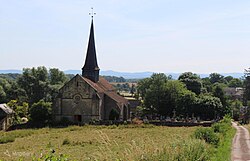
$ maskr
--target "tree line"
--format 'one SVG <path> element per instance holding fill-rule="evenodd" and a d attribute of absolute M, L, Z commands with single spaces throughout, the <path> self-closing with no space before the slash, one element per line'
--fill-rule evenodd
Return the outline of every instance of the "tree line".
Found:
<path fill-rule="evenodd" d="M 32 123 L 39 124 L 47 123 L 51 118 L 52 110 L 51 106 L 53 101 L 56 96 L 58 91 L 69 79 L 69 77 L 73 77 L 71 75 L 67 76 L 61 71 L 56 68 L 52 68 L 48 70 L 46 67 L 41 66 L 36 68 L 24 68 L 22 74 L 5 74 L 0 75 L 0 103 L 6 103 L 15 110 L 15 124 L 20 124 L 22 117 L 28 118 Z"/>
<path fill-rule="evenodd" d="M 208 77 L 204 78 L 200 78 L 197 74 L 191 72 L 187 72 L 183 73 L 179 76 L 178 80 L 173 80 L 171 76 L 167 76 L 162 73 L 154 74 L 149 78 L 142 79 L 138 82 L 137 91 L 137 97 L 142 100 L 142 106 L 138 107 L 138 111 L 143 115 L 150 115 L 167 116 L 172 117 L 174 114 L 178 117 L 184 118 L 193 116 L 198 117 L 205 120 L 219 118 L 227 114 L 234 115 L 234 119 L 239 119 L 240 115 L 240 109 L 243 105 L 247 105 L 249 103 L 250 95 L 250 70 L 246 70 L 244 78 L 240 79 L 229 76 L 225 77 L 223 75 L 216 73 L 211 73 Z M 226 95 L 224 89 L 228 87 L 240 87 L 245 89 L 244 95 L 244 99 L 242 100 L 233 99 Z"/>
<path fill-rule="evenodd" d="M 249 104 L 250 96 L 250 68 L 245 71 L 245 78 L 240 79 L 229 76 L 225 77 L 217 73 L 212 73 L 206 78 L 200 78 L 197 74 L 189 72 L 183 73 L 179 76 L 178 80 L 173 80 L 171 76 L 167 76 L 161 73 L 154 74 L 149 78 L 139 80 L 137 86 L 130 87 L 136 97 L 142 99 L 142 106 L 138 108 L 144 115 L 148 114 L 153 115 L 172 116 L 174 111 L 178 117 L 198 116 L 205 119 L 212 119 L 216 117 L 221 117 L 228 113 L 232 114 L 238 119 L 240 114 L 239 112 L 240 108 Z M 0 103 L 7 103 L 16 110 L 15 119 L 17 124 L 20 123 L 22 117 L 27 117 L 31 121 L 41 123 L 48 123 L 51 118 L 51 105 L 56 96 L 58 91 L 73 75 L 65 75 L 63 72 L 56 68 L 46 69 L 48 68 L 42 66 L 35 68 L 24 68 L 22 74 L 0 74 Z M 241 87 L 245 89 L 243 100 L 234 100 L 226 95 L 223 89 L 227 87 Z M 109 81 L 120 82 L 127 81 L 122 77 L 115 77 L 110 76 L 106 77 Z M 121 86 L 116 88 L 126 88 Z"/>

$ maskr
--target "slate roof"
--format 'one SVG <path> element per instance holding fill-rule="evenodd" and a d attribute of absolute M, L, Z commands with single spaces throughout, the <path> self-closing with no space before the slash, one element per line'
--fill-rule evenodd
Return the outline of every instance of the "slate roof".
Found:
<path fill-rule="evenodd" d="M 112 99 L 118 103 L 128 104 L 128 100 L 121 96 L 116 93 L 116 89 L 105 79 L 102 77 L 101 76 L 98 82 L 96 82 L 96 83 L 87 78 L 81 76 L 83 80 L 84 80 L 99 93 L 103 93 L 105 94 Z"/>
<path fill-rule="evenodd" d="M 5 104 L 0 104 L 0 110 L 4 111 L 6 114 L 11 114 L 15 112 L 10 108 L 10 107 Z"/>
<path fill-rule="evenodd" d="M 94 34 L 94 30 L 93 19 L 92 19 L 90 32 L 88 45 L 86 59 L 85 58 L 85 63 L 83 69 L 86 70 L 99 70 L 98 64 L 97 63 L 96 52 L 95 45 Z"/>

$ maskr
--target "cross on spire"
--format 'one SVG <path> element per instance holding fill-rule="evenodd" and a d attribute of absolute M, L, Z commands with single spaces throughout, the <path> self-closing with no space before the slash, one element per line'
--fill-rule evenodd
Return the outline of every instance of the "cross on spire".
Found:
<path fill-rule="evenodd" d="M 91 13 L 90 11 L 89 16 L 90 14 L 93 20 L 93 16 L 97 14 L 93 11 L 93 7 L 91 7 Z"/>

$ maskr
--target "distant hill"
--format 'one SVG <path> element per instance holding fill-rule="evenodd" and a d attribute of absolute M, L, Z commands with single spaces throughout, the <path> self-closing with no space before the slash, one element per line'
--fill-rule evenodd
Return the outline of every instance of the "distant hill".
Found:
<path fill-rule="evenodd" d="M 0 70 L 0 74 L 4 74 L 13 73 L 21 74 L 22 72 L 22 70 Z"/>
<path fill-rule="evenodd" d="M 129 79 L 140 79 L 148 77 L 149 77 L 155 72 L 119 72 L 110 70 L 104 71 L 101 70 L 100 73 L 100 75 L 109 76 L 124 77 L 122 78 Z M 224 76 L 231 76 L 235 78 L 240 78 L 244 76 L 244 74 L 242 73 L 219 73 L 222 74 Z M 0 70 L 0 74 L 15 73 L 21 74 L 22 72 L 22 70 Z M 65 70 L 64 73 L 67 74 L 81 74 L 81 70 Z M 177 79 L 181 73 L 164 73 L 167 75 L 172 75 L 172 77 L 173 79 Z M 210 75 L 208 74 L 199 74 L 201 78 L 207 77 Z"/>

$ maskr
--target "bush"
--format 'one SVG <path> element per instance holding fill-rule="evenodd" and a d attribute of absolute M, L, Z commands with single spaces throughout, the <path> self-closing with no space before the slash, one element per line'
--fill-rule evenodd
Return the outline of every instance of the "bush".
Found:
<path fill-rule="evenodd" d="M 31 122 L 34 124 L 42 126 L 50 122 L 52 114 L 52 112 L 51 103 L 49 102 L 45 102 L 44 100 L 40 100 L 39 102 L 33 104 L 30 109 L 30 114 Z"/>
<path fill-rule="evenodd" d="M 216 123 L 212 125 L 212 129 L 213 129 L 215 133 L 221 133 L 225 135 L 227 132 L 228 131 L 231 129 L 231 118 L 229 116 L 225 116 L 222 120 L 217 123 Z"/>
<path fill-rule="evenodd" d="M 205 142 L 206 142 L 213 145 L 217 146 L 218 145 L 220 140 L 218 136 L 219 135 L 215 135 L 217 134 L 213 132 L 215 131 L 211 128 L 198 128 L 195 132 L 194 134 L 195 138 L 205 140 Z"/>

